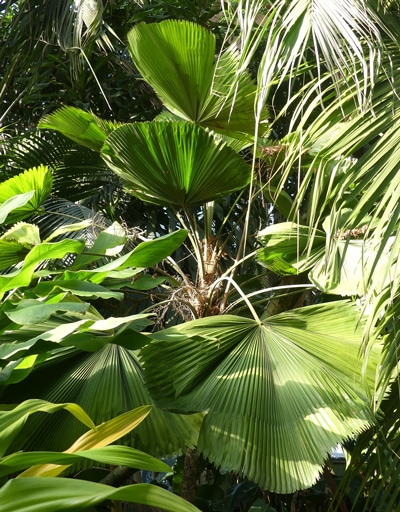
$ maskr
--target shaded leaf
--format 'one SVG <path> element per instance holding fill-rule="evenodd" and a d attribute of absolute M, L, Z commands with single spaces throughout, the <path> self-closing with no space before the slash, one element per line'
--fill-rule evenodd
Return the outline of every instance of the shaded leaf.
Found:
<path fill-rule="evenodd" d="M 11 408 L 8 406 L 0 405 L 0 417 L 2 428 L 0 435 L 0 454 L 2 457 L 9 446 L 26 422 L 29 416 L 36 412 L 45 412 L 51 414 L 59 410 L 64 409 L 71 413 L 81 422 L 90 428 L 95 428 L 95 426 L 84 410 L 79 405 L 71 403 L 55 404 L 43 400 L 35 399 L 31 399 L 23 402 L 18 405 L 11 410 L 3 410 Z"/>
<path fill-rule="evenodd" d="M 21 325 L 33 325 L 44 322 L 55 312 L 79 312 L 83 313 L 87 311 L 90 304 L 78 302 L 68 302 L 46 303 L 32 299 L 25 299 L 18 303 L 17 307 L 14 309 L 5 309 L 4 313 L 14 322 Z"/>

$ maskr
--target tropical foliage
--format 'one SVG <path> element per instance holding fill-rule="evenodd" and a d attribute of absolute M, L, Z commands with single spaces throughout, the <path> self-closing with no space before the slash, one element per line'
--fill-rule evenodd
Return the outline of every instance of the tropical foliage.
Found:
<path fill-rule="evenodd" d="M 269 491 L 288 494 L 311 486 L 318 478 L 333 445 L 345 442 L 349 463 L 335 502 L 344 510 L 347 490 L 363 475 L 354 507 L 389 511 L 399 500 L 398 486 L 397 385 L 398 248 L 397 97 L 398 3 L 331 1 L 268 2 L 238 2 L 181 12 L 173 1 L 169 12 L 162 1 L 136 5 L 135 16 L 122 1 L 116 10 L 138 23 L 126 33 L 128 52 L 107 22 L 101 1 L 88 11 L 88 2 L 78 2 L 75 9 L 47 13 L 48 19 L 67 20 L 57 42 L 74 82 L 84 76 L 94 79 L 102 98 L 113 100 L 101 84 L 99 56 L 120 57 L 118 76 L 125 75 L 126 91 L 150 91 L 145 112 L 137 101 L 131 111 L 105 110 L 67 95 L 67 105 L 43 116 L 36 134 L 3 141 L 4 183 L 0 185 L 2 233 L 1 240 L 1 348 L 3 400 L 10 403 L 40 398 L 55 403 L 78 402 L 98 424 L 131 410 L 154 402 L 153 412 L 124 442 L 159 456 L 193 447 L 222 471 L 233 471 Z M 65 450 L 83 433 L 58 412 L 52 421 L 32 418 L 30 440 L 21 431 L 8 449 L 51 450 L 52 463 L 68 464 L 71 459 L 54 455 Z M 8 42 L 30 5 L 8 2 L 6 9 L 16 9 L 2 28 Z M 88 493 L 126 500 L 131 490 L 107 491 L 94 486 Z M 56 499 L 68 481 L 47 488 L 49 499 Z M 4 84 L 19 83 L 13 67 L 2 77 Z M 11 496 L 24 485 L 17 478 L 4 488 Z M 85 204 L 99 206 L 110 219 L 85 209 Z M 25 65 L 21 38 L 15 68 Z M 42 53 L 36 71 L 40 72 L 50 54 Z M 54 36 L 54 25 L 44 25 Z"/>

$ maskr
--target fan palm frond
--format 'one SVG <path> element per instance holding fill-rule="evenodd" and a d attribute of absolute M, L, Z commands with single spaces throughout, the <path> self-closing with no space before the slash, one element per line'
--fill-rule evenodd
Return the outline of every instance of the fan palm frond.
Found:
<path fill-rule="evenodd" d="M 238 154 L 221 140 L 215 139 L 212 134 L 190 122 L 172 122 L 166 122 L 129 124 L 117 129 L 108 136 L 102 150 L 102 155 L 107 163 L 122 179 L 131 194 L 151 203 L 178 208 L 187 208 L 211 201 L 219 199 L 245 187 L 251 180 L 251 169 Z"/>
<path fill-rule="evenodd" d="M 341 440 L 365 429 L 372 419 L 367 396 L 373 391 L 377 352 L 372 353 L 365 373 L 362 377 L 362 361 L 358 358 L 362 331 L 357 310 L 347 302 L 336 302 L 328 304 L 307 307 L 270 317 L 261 323 L 243 318 L 228 315 L 200 319 L 153 334 L 154 341 L 141 350 L 148 389 L 158 404 L 170 410 L 183 411 L 208 411 L 202 426 L 198 447 L 214 463 L 247 476 L 269 490 L 286 493 L 312 485 L 317 478 L 322 464 L 332 446 Z"/>
<path fill-rule="evenodd" d="M 76 352 L 57 359 L 54 363 L 48 362 L 30 376 L 31 385 L 29 391 L 23 383 L 19 386 L 14 386 L 9 397 L 12 401 L 25 394 L 47 397 L 52 400 L 57 400 L 64 396 L 66 402 L 75 402 L 84 407 L 96 424 L 106 421 L 113 417 L 140 406 L 153 403 L 144 385 L 143 372 L 136 353 L 114 344 L 107 344 L 103 348 L 92 353 Z M 148 419 L 123 439 L 124 443 L 157 456 L 167 455 L 184 449 L 186 444 L 193 446 L 197 443 L 198 430 L 202 420 L 202 415 L 188 416 L 169 413 L 155 407 Z M 64 450 L 85 431 L 77 421 L 69 421 L 67 416 L 61 414 L 50 418 L 32 418 L 32 423 L 28 429 L 29 433 L 24 442 L 20 437 L 18 444 L 22 443 L 25 450 L 37 449 Z M 46 435 L 42 436 L 45 429 Z"/>

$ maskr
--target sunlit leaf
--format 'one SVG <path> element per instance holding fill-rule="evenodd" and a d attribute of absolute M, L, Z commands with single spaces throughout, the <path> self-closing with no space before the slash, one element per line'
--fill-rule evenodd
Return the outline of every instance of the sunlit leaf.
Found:
<path fill-rule="evenodd" d="M 141 356 L 144 363 L 147 386 L 157 404 L 169 409 L 180 411 L 207 410 L 200 434 L 198 449 L 216 464 L 245 475 L 265 488 L 284 493 L 311 486 L 317 478 L 328 452 L 337 442 L 365 428 L 373 420 L 367 399 L 374 384 L 374 373 L 377 362 L 376 356 L 371 356 L 365 379 L 362 374 L 363 361 L 359 359 L 359 347 L 362 337 L 362 327 L 357 309 L 345 301 L 307 307 L 269 317 L 261 323 L 247 319 L 228 315 L 200 319 L 152 334 L 154 341 L 142 349 Z"/>
<path fill-rule="evenodd" d="M 44 201 L 50 195 L 52 188 L 52 174 L 46 166 L 40 166 L 28 170 L 9 179 L 0 183 L 0 205 L 4 203 L 14 196 L 20 196 L 21 205 L 9 211 L 7 217 L 7 223 L 10 224 L 19 221 L 36 212 Z M 6 209 L 9 209 L 10 203 L 7 203 Z"/>
<path fill-rule="evenodd" d="M 130 123 L 118 129 L 108 137 L 103 147 L 102 154 L 107 163 L 121 178 L 129 193 L 151 203 L 178 208 L 187 208 L 222 198 L 237 190 L 243 189 L 250 182 L 251 169 L 240 156 L 222 141 L 216 140 L 212 134 L 191 123 L 183 122 Z"/>
<path fill-rule="evenodd" d="M 107 123 L 100 120 L 93 114 L 74 107 L 64 107 L 44 117 L 39 124 L 40 128 L 47 129 L 51 129 L 59 131 L 64 135 L 84 146 L 99 152 L 108 134 L 121 123 L 111 122 Z"/>

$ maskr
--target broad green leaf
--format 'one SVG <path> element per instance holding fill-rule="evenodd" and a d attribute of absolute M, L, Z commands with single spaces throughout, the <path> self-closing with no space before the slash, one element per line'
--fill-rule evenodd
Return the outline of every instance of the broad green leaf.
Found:
<path fill-rule="evenodd" d="M 3 456 L 7 449 L 24 425 L 30 415 L 36 412 L 43 412 L 51 414 L 62 409 L 67 410 L 81 422 L 90 428 L 96 428 L 92 421 L 85 412 L 79 405 L 71 403 L 55 404 L 43 400 L 35 399 L 31 399 L 23 402 L 9 411 L 10 406 L 0 405 L 0 422 L 1 426 L 0 437 L 0 456 Z"/>
<path fill-rule="evenodd" d="M 113 224 L 98 234 L 92 247 L 89 248 L 87 252 L 78 255 L 74 263 L 74 268 L 85 266 L 105 256 L 114 256 L 121 252 L 126 242 L 126 233 L 119 223 L 115 222 Z"/>
<path fill-rule="evenodd" d="M 153 471 L 168 472 L 172 469 L 168 465 L 157 459 L 145 453 L 130 447 L 122 446 L 106 446 L 96 449 L 84 450 L 74 453 L 46 452 L 18 452 L 0 459 L 0 477 L 13 473 L 18 472 L 35 465 L 51 464 L 68 465 L 79 463 L 83 459 L 92 460 L 103 464 L 114 465 L 122 465 L 134 468 Z"/>
<path fill-rule="evenodd" d="M 325 248 L 326 236 L 324 232 L 319 230 L 313 230 L 308 227 L 289 222 L 282 222 L 268 227 L 259 232 L 258 239 L 262 246 L 257 252 L 257 256 L 258 262 L 278 274 L 296 274 L 307 270 L 323 257 Z"/>
<path fill-rule="evenodd" d="M 19 194 L 14 195 L 3 202 L 0 206 L 0 224 L 6 223 L 5 222 L 9 213 L 16 209 L 24 206 L 31 200 L 36 191 L 32 190 L 27 192 Z"/>
<path fill-rule="evenodd" d="M 38 226 L 24 222 L 18 222 L 9 229 L 1 236 L 1 240 L 10 241 L 14 241 L 26 246 L 32 246 L 37 245 L 41 243 L 40 234 Z"/>
<path fill-rule="evenodd" d="M 42 165 L 28 170 L 5 181 L 0 184 L 0 204 L 3 204 L 8 200 L 14 196 L 34 192 L 27 202 L 23 200 L 21 205 L 9 212 L 7 218 L 7 223 L 11 224 L 21 220 L 34 213 L 38 210 L 41 205 L 50 194 L 52 189 L 52 175 L 48 168 Z"/>
<path fill-rule="evenodd" d="M 133 289 L 145 291 L 150 290 L 160 285 L 166 281 L 166 277 L 144 274 L 134 281 L 132 285 Z"/>
<path fill-rule="evenodd" d="M 26 304 L 28 312 L 25 318 L 23 307 L 13 315 L 14 310 L 10 308 L 6 310 L 6 314 L 19 322 L 23 322 L 23 327 L 18 329 L 10 327 L 6 334 L 2 334 L 0 348 L 0 359 L 8 361 L 16 361 L 28 354 L 34 353 L 39 354 L 54 350 L 57 346 L 68 347 L 75 347 L 81 350 L 93 352 L 98 350 L 108 343 L 115 343 L 130 349 L 140 348 L 147 342 L 147 338 L 138 332 L 151 323 L 148 319 L 150 315 L 132 315 L 118 318 L 112 317 L 105 319 L 98 320 L 91 312 L 88 304 L 75 301 L 64 307 L 68 308 L 65 314 L 59 314 L 47 322 L 39 323 L 30 323 L 34 318 L 30 317 L 36 309 L 36 305 L 31 308 L 31 302 Z M 63 309 L 62 303 L 57 302 L 54 307 L 44 308 L 41 312 L 43 319 L 56 309 Z M 77 317 L 82 319 L 77 321 Z"/>
<path fill-rule="evenodd" d="M 44 322 L 53 314 L 56 312 L 79 312 L 84 313 L 89 309 L 89 304 L 78 302 L 69 302 L 47 303 L 32 299 L 25 299 L 18 303 L 17 307 L 15 309 L 5 310 L 5 314 L 14 322 L 21 325 L 33 325 Z"/>
<path fill-rule="evenodd" d="M 120 265 L 119 270 L 123 270 L 126 268 L 131 266 L 144 268 L 153 266 L 173 253 L 183 243 L 187 236 L 187 230 L 179 230 L 160 237 L 140 243 L 132 252 L 126 260 Z"/>
<path fill-rule="evenodd" d="M 82 435 L 75 443 L 66 450 L 65 453 L 72 453 L 104 447 L 116 441 L 132 430 L 144 420 L 151 410 L 151 406 L 142 406 L 103 423 Z M 34 476 L 49 477 L 53 477 L 58 475 L 64 471 L 68 466 L 63 465 L 43 464 L 28 469 L 19 475 L 19 477 L 30 477 Z"/>
<path fill-rule="evenodd" d="M 200 512 L 195 506 L 170 492 L 162 488 L 149 484 L 137 484 L 125 486 L 118 489 L 98 483 L 76 479 L 59 478 L 55 479 L 32 478 L 13 479 L 6 483 L 0 490 L 0 501 L 2 505 L 2 512 L 15 512 L 16 508 L 20 512 L 54 512 L 83 510 L 109 499 L 132 502 L 161 508 L 167 512 Z"/>
<path fill-rule="evenodd" d="M 153 266 L 173 253 L 183 242 L 187 236 L 187 231 L 182 229 L 154 239 L 142 242 L 134 249 L 128 253 L 123 255 L 108 263 L 92 270 L 85 270 L 74 274 L 78 279 L 80 275 L 84 281 L 89 278 L 92 282 L 100 283 L 107 277 L 111 277 L 118 278 L 122 275 L 121 272 L 132 267 L 144 268 Z M 141 270 L 132 270 L 132 276 L 137 274 Z M 75 264 L 71 268 L 75 270 Z"/>
<path fill-rule="evenodd" d="M 276 492 L 285 493 L 311 486 L 315 481 L 332 446 L 365 428 L 373 420 L 368 398 L 373 389 L 378 357 L 374 351 L 367 362 L 360 360 L 359 349 L 362 338 L 362 324 L 358 310 L 348 302 L 336 302 L 297 309 L 268 318 L 261 323 L 244 318 L 226 315 L 200 319 L 152 334 L 153 341 L 141 350 L 148 389 L 158 405 L 174 411 L 208 411 L 201 428 L 198 449 L 215 464 L 245 475 L 262 486 Z M 365 363 L 366 373 L 361 372 Z"/>
<path fill-rule="evenodd" d="M 108 134 L 112 132 L 120 123 L 105 122 L 100 120 L 93 114 L 74 107 L 67 106 L 60 109 L 44 117 L 39 124 L 39 128 L 56 130 L 76 142 L 95 151 L 100 151 L 103 144 Z"/>
<path fill-rule="evenodd" d="M 5 292 L 14 288 L 26 286 L 30 283 L 34 272 L 37 266 L 45 260 L 62 258 L 69 253 L 80 253 L 84 248 L 84 242 L 76 241 L 67 239 L 59 242 L 51 243 L 43 243 L 35 247 L 26 255 L 22 267 L 11 273 L 2 275 L 0 277 L 0 299 Z"/>
<path fill-rule="evenodd" d="M 251 168 L 241 157 L 221 140 L 217 141 L 212 134 L 190 122 L 171 122 L 141 123 L 128 124 L 118 129 L 107 138 L 102 150 L 102 155 L 109 167 L 120 176 L 129 193 L 147 202 L 175 208 L 188 208 L 215 200 L 219 200 L 235 191 L 245 188 L 251 180 Z"/>
<path fill-rule="evenodd" d="M 101 298 L 105 299 L 112 298 L 119 300 L 123 299 L 123 293 L 115 292 L 109 290 L 105 287 L 98 284 L 79 280 L 62 280 L 56 279 L 52 281 L 43 281 L 36 286 L 33 290 L 33 292 L 40 296 L 44 297 L 61 290 L 65 292 L 69 292 L 79 297 L 84 297 Z"/>
<path fill-rule="evenodd" d="M 13 361 L 7 364 L 6 367 L 3 367 L 0 373 L 0 385 L 5 385 L 14 384 L 23 381 L 33 370 L 39 358 L 38 353 L 33 355 L 27 356 L 21 360 Z"/>

